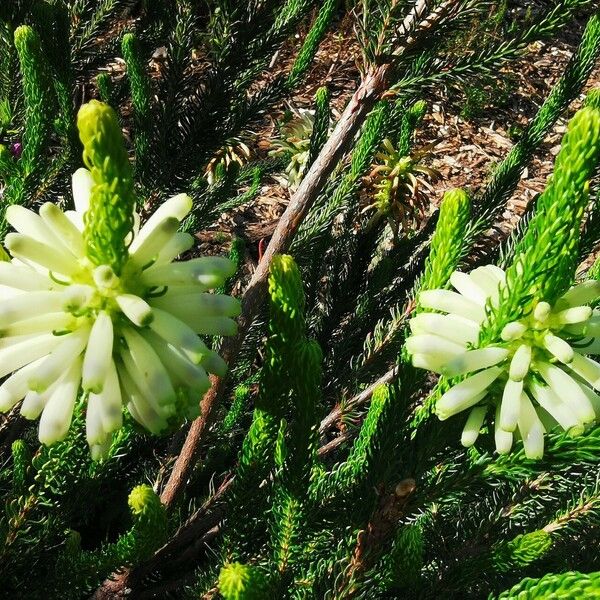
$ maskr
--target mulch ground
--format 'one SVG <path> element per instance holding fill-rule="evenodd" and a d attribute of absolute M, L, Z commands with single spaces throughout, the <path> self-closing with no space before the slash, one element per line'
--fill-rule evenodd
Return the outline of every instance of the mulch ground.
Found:
<path fill-rule="evenodd" d="M 562 73 L 579 42 L 582 27 L 581 22 L 562 32 L 558 39 L 533 44 L 523 58 L 508 64 L 503 70 L 501 86 L 483 91 L 483 98 L 478 102 L 467 103 L 465 94 L 454 90 L 441 90 L 427 97 L 428 111 L 416 137 L 416 147 L 438 140 L 430 164 L 443 175 L 434 185 L 434 192 L 430 195 L 431 209 L 437 206 L 446 190 L 456 187 L 477 191 L 482 189 L 494 168 L 507 154 L 518 138 L 519 132 L 535 114 Z M 290 102 L 293 107 L 312 108 L 314 94 L 319 86 L 327 85 L 332 95 L 333 112 L 339 114 L 355 89 L 359 78 L 358 64 L 360 56 L 349 22 L 344 22 L 324 41 L 306 82 Z M 569 119 L 580 106 L 587 90 L 600 85 L 600 64 L 589 79 L 585 90 L 553 128 L 522 177 L 498 224 L 498 228 L 507 232 L 513 227 L 529 202 L 544 189 Z M 212 230 L 233 234 L 243 229 L 244 235 L 254 247 L 249 250 L 256 255 L 260 241 L 268 239 L 289 200 L 290 193 L 273 179 L 265 183 L 254 201 L 222 217 Z M 276 122 L 287 106 L 283 106 L 269 115 L 253 135 L 255 152 L 265 155 L 268 142 L 276 133 Z M 275 68 L 285 69 L 293 55 L 293 44 L 276 59 Z M 200 237 L 203 243 L 213 247 L 209 251 L 215 252 L 213 232 L 205 232 Z"/>

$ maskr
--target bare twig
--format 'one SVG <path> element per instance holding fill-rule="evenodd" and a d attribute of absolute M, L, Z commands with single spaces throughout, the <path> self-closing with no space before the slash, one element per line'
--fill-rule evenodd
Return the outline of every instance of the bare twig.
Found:
<path fill-rule="evenodd" d="M 435 10 L 426 15 L 427 2 L 418 2 L 422 9 L 411 12 L 403 24 L 404 32 L 410 33 L 404 41 L 398 44 L 390 61 L 371 68 L 364 77 L 340 118 L 333 132 L 292 198 L 279 223 L 242 299 L 242 313 L 238 321 L 239 331 L 237 336 L 225 340 L 221 353 L 230 366 L 234 364 L 244 339 L 266 296 L 267 280 L 273 255 L 287 251 L 300 225 L 338 162 L 349 148 L 356 134 L 375 104 L 389 88 L 397 58 L 420 43 L 436 23 L 452 14 L 460 5 L 460 0 L 446 0 Z M 225 387 L 225 379 L 213 376 L 211 380 L 212 386 L 200 402 L 200 416 L 192 423 L 186 439 L 161 496 L 162 502 L 169 506 L 176 500 L 184 489 L 192 468 L 195 463 L 203 436 L 212 423 L 214 413 Z"/>

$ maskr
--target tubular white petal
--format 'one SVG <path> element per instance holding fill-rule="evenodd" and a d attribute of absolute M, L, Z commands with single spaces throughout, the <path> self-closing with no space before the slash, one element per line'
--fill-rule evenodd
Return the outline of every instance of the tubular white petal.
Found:
<path fill-rule="evenodd" d="M 140 327 L 144 327 L 150 324 L 153 319 L 153 311 L 150 305 L 144 300 L 138 296 L 131 294 L 123 294 L 116 297 L 116 301 L 122 311 L 132 323 Z"/>
<path fill-rule="evenodd" d="M 101 415 L 101 398 L 94 394 L 90 394 L 87 401 L 86 414 L 86 437 L 87 443 L 91 446 L 101 443 L 106 437 L 107 432 L 104 431 Z"/>
<path fill-rule="evenodd" d="M 167 219 L 174 219 L 180 222 L 185 218 L 192 208 L 192 200 L 187 194 L 178 194 L 160 205 L 140 230 L 138 234 L 134 239 L 130 247 L 130 254 L 136 253 L 140 246 L 149 238 L 156 234 L 155 233 Z"/>
<path fill-rule="evenodd" d="M 412 364 L 414 367 L 429 370 L 441 374 L 443 366 L 447 363 L 448 357 L 446 356 L 440 356 L 429 354 L 412 354 L 411 359 Z"/>
<path fill-rule="evenodd" d="M 5 412 L 9 410 L 28 393 L 29 388 L 27 383 L 30 375 L 46 357 L 42 357 L 21 368 L 5 380 L 0 387 L 0 412 Z"/>
<path fill-rule="evenodd" d="M 573 324 L 583 322 L 589 319 L 592 314 L 592 308 L 587 306 L 577 306 L 579 307 L 570 308 L 562 311 L 553 316 L 555 321 L 560 324 Z"/>
<path fill-rule="evenodd" d="M 511 361 L 509 369 L 509 378 L 517 382 L 523 380 L 529 371 L 531 362 L 532 350 L 530 346 L 526 344 L 522 344 L 516 351 Z"/>
<path fill-rule="evenodd" d="M 3 336 L 9 337 L 16 336 L 21 336 L 46 332 L 49 333 L 74 327 L 76 320 L 71 314 L 64 312 L 51 312 L 27 319 L 15 322 L 8 326 L 0 330 Z"/>
<path fill-rule="evenodd" d="M 517 339 L 520 339 L 527 330 L 527 327 L 523 324 L 519 322 L 509 322 L 503 329 L 501 333 L 501 338 L 505 341 L 513 341 Z"/>
<path fill-rule="evenodd" d="M 221 257 L 203 257 L 180 263 L 175 263 L 154 265 L 143 272 L 141 276 L 142 283 L 149 285 L 188 285 L 195 281 L 210 289 L 220 286 L 226 279 L 235 273 L 235 265 L 230 259 Z"/>
<path fill-rule="evenodd" d="M 175 234 L 180 224 L 179 220 L 173 217 L 168 217 L 158 223 L 156 227 L 152 230 L 151 234 L 144 237 L 134 250 L 130 249 L 130 260 L 140 267 L 144 266 L 154 261 L 162 248 Z"/>
<path fill-rule="evenodd" d="M 501 429 L 508 432 L 512 432 L 516 429 L 520 412 L 520 401 L 523 388 L 523 382 L 509 379 L 504 387 L 503 394 L 500 406 L 499 421 L 499 425 Z"/>
<path fill-rule="evenodd" d="M 540 406 L 550 414 L 563 429 L 573 435 L 578 435 L 584 431 L 584 426 L 576 417 L 569 407 L 559 399 L 549 386 L 546 386 L 532 380 L 529 384 L 529 389 Z"/>
<path fill-rule="evenodd" d="M 173 295 L 168 292 L 162 296 L 150 299 L 151 304 L 169 312 L 177 313 L 178 312 L 189 312 L 193 315 L 198 312 L 201 312 L 203 316 L 235 317 L 240 315 L 241 309 L 241 304 L 238 299 L 224 294 L 202 293 L 204 292 L 181 295 Z"/>
<path fill-rule="evenodd" d="M 493 264 L 489 264 L 479 268 L 483 269 L 487 269 L 488 273 L 496 278 L 500 284 L 504 284 L 506 280 L 506 275 L 505 271 Z"/>
<path fill-rule="evenodd" d="M 552 333 L 548 333 L 544 336 L 543 341 L 544 345 L 549 352 L 556 358 L 563 363 L 568 364 L 573 360 L 574 352 L 570 345 L 565 341 L 559 337 L 552 334 Z"/>
<path fill-rule="evenodd" d="M 81 257 L 85 256 L 85 247 L 82 234 L 79 230 L 54 203 L 48 202 L 41 207 L 39 212 L 40 216 L 56 237 L 61 241 L 62 245 L 68 249 L 76 256 Z"/>
<path fill-rule="evenodd" d="M 117 372 L 114 362 L 111 360 L 107 370 L 106 379 L 101 393 L 96 396 L 99 398 L 99 412 L 104 431 L 108 433 L 115 431 L 122 426 L 122 399 Z M 91 397 L 97 394 L 90 394 Z"/>
<path fill-rule="evenodd" d="M 574 372 L 581 377 L 597 390 L 600 390 L 600 364 L 589 358 L 576 353 L 575 353 L 572 362 L 567 366 Z"/>
<path fill-rule="evenodd" d="M 551 312 L 552 307 L 549 303 L 541 301 L 537 304 L 534 310 L 534 318 L 538 321 L 543 323 L 547 320 Z"/>
<path fill-rule="evenodd" d="M 94 269 L 92 276 L 97 287 L 104 289 L 116 289 L 119 284 L 119 280 L 110 266 L 106 265 L 100 265 Z"/>
<path fill-rule="evenodd" d="M 445 398 L 445 395 L 441 397 L 436 406 L 436 414 L 441 421 L 445 420 L 475 405 L 487 396 L 487 389 L 475 396 L 457 399 L 456 397 Z M 445 400 L 440 404 L 441 400 Z"/>
<path fill-rule="evenodd" d="M 542 458 L 544 451 L 544 436 L 545 430 L 530 401 L 526 393 L 523 391 L 520 405 L 521 407 L 518 425 L 523 442 L 524 449 L 526 457 L 530 459 L 538 459 Z"/>
<path fill-rule="evenodd" d="M 209 350 L 204 343 L 192 329 L 182 321 L 178 319 L 171 314 L 155 307 L 154 312 L 154 318 L 149 327 L 167 342 L 171 344 L 176 348 L 185 350 L 186 353 L 194 363 L 199 363 L 203 357 L 209 353 Z"/>
<path fill-rule="evenodd" d="M 478 267 L 469 273 L 469 275 L 476 284 L 485 291 L 486 296 L 490 298 L 495 303 L 498 299 L 500 282 L 498 276 L 493 274 L 490 270 L 485 267 Z"/>
<path fill-rule="evenodd" d="M 487 412 L 487 407 L 474 407 L 470 412 L 461 436 L 461 444 L 465 447 L 469 447 L 473 445 L 477 439 L 478 436 Z"/>
<path fill-rule="evenodd" d="M 39 422 L 39 439 L 43 444 L 50 445 L 66 437 L 69 429 L 79 388 L 82 362 L 80 357 L 72 363 L 63 379 L 58 384 L 45 405 Z"/>
<path fill-rule="evenodd" d="M 469 351 L 457 356 L 448 362 L 443 369 L 443 374 L 448 377 L 451 377 L 476 371 L 493 366 L 505 360 L 508 355 L 508 350 L 501 348 L 489 347 Z"/>
<path fill-rule="evenodd" d="M 485 312 L 484 307 L 466 298 L 455 292 L 447 290 L 427 290 L 419 293 L 419 302 L 422 307 L 457 315 L 480 324 L 485 318 Z"/>
<path fill-rule="evenodd" d="M 33 262 L 48 270 L 68 276 L 73 275 L 80 267 L 74 257 L 61 249 L 38 241 L 28 236 L 17 233 L 9 233 L 5 239 L 5 245 L 13 256 Z"/>
<path fill-rule="evenodd" d="M 4 285 L 16 289 L 26 291 L 48 290 L 52 289 L 55 285 L 49 277 L 29 267 L 16 265 L 12 262 L 0 261 L 0 285 Z"/>
<path fill-rule="evenodd" d="M 207 316 L 197 310 L 172 310 L 171 312 L 178 318 L 183 321 L 197 333 L 205 335 L 213 335 L 229 336 L 237 334 L 237 323 L 228 317 L 211 316 Z"/>
<path fill-rule="evenodd" d="M 90 171 L 84 168 L 80 168 L 72 175 L 72 188 L 74 203 L 76 211 L 82 215 L 89 209 L 89 200 L 94 183 Z"/>
<path fill-rule="evenodd" d="M 160 251 L 155 262 L 156 265 L 170 263 L 181 254 L 187 251 L 193 247 L 195 240 L 193 236 L 187 233 L 177 232 L 163 247 Z"/>
<path fill-rule="evenodd" d="M 439 336 L 431 334 L 421 334 L 408 337 L 405 342 L 406 349 L 412 354 L 430 354 L 436 356 L 445 357 L 449 360 L 465 353 L 465 348 Z"/>
<path fill-rule="evenodd" d="M 10 205 L 6 211 L 6 219 L 18 232 L 27 236 L 37 241 L 52 247 L 56 247 L 70 255 L 73 254 L 52 231 L 39 215 L 34 212 L 19 205 Z"/>
<path fill-rule="evenodd" d="M 152 433 L 158 434 L 167 427 L 167 421 L 162 415 L 159 408 L 148 400 L 142 393 L 136 385 L 126 368 L 119 368 L 119 378 L 124 391 L 124 396 L 128 398 L 129 402 L 127 406 L 130 413 L 139 423 Z"/>
<path fill-rule="evenodd" d="M 496 411 L 495 422 L 495 439 L 496 449 L 499 454 L 507 454 L 510 450 L 512 446 L 513 438 L 513 434 L 504 430 L 500 426 L 500 406 L 498 406 Z"/>
<path fill-rule="evenodd" d="M 106 312 L 100 311 L 91 329 L 83 363 L 82 374 L 82 384 L 83 390 L 97 394 L 101 392 L 108 374 L 109 367 L 112 362 L 113 339 L 114 335 L 112 321 Z"/>
<path fill-rule="evenodd" d="M 203 358 L 201 364 L 208 372 L 213 373 L 221 377 L 225 375 L 227 371 L 227 363 L 223 359 L 223 358 L 213 351 L 210 351 L 208 355 Z"/>
<path fill-rule="evenodd" d="M 108 433 L 104 441 L 100 444 L 95 444 L 90 446 L 90 454 L 93 461 L 98 462 L 108 458 L 110 450 L 112 443 L 112 435 Z"/>
<path fill-rule="evenodd" d="M 597 299 L 600 295 L 600 280 L 588 280 L 569 289 L 559 300 L 564 302 L 568 305 L 572 307 L 589 304 Z"/>
<path fill-rule="evenodd" d="M 41 308 L 46 312 L 57 312 L 62 311 L 63 301 L 63 296 L 60 292 L 54 291 L 39 291 L 16 296 L 0 301 L 0 328 L 10 325 L 15 322 L 26 320 L 33 317 L 37 317 L 40 313 Z"/>
<path fill-rule="evenodd" d="M 498 377 L 502 373 L 502 369 L 496 367 L 492 367 L 470 377 L 454 386 L 443 395 L 438 401 L 436 405 L 436 412 L 441 420 L 445 420 L 451 416 L 474 405 L 487 395 L 487 389 Z"/>
<path fill-rule="evenodd" d="M 20 410 L 21 415 L 25 418 L 31 420 L 37 419 L 40 415 L 42 411 L 58 384 L 55 384 L 43 393 L 40 393 L 30 390 L 25 396 L 22 404 Z"/>
<path fill-rule="evenodd" d="M 71 312 L 76 312 L 80 310 L 89 303 L 94 294 L 95 289 L 91 286 L 82 284 L 68 285 L 62 293 L 63 297 L 63 304 L 62 306 L 63 310 Z"/>
<path fill-rule="evenodd" d="M 60 336 L 61 341 L 56 347 L 39 366 L 29 379 L 28 384 L 31 389 L 38 392 L 42 392 L 48 388 L 53 382 L 58 380 L 64 372 L 66 365 L 70 365 L 80 357 L 88 341 L 90 330 L 89 326 L 81 328 L 70 334 L 64 336 Z"/>
<path fill-rule="evenodd" d="M 410 320 L 411 329 L 413 333 L 431 333 L 445 338 L 450 341 L 466 347 L 468 343 L 473 343 L 477 342 L 480 331 L 480 327 L 472 321 L 453 315 L 443 315 L 435 313 L 428 313 L 424 312 L 418 314 Z"/>
<path fill-rule="evenodd" d="M 173 381 L 183 386 L 191 388 L 198 395 L 202 394 L 210 388 L 210 382 L 206 373 L 202 366 L 193 363 L 181 352 L 152 332 L 145 332 L 144 336 L 152 346 L 169 373 Z"/>
<path fill-rule="evenodd" d="M 539 362 L 537 367 L 542 377 L 556 395 L 572 410 L 576 417 L 583 425 L 592 422 L 595 418 L 595 412 L 590 402 L 577 383 L 573 378 L 560 368 L 545 362 Z"/>
<path fill-rule="evenodd" d="M 144 395 L 150 395 L 156 398 L 159 405 L 169 405 L 175 402 L 175 393 L 166 369 L 148 342 L 131 328 L 123 328 L 123 334 L 128 346 L 128 350 L 123 350 L 122 355 L 125 361 L 125 356 L 130 356 L 141 376 L 136 378 L 127 365 L 129 373 Z"/>
<path fill-rule="evenodd" d="M 577 382 L 581 390 L 586 396 L 594 409 L 596 416 L 596 420 L 600 419 L 600 396 L 594 392 L 594 391 L 584 384 Z"/>
<path fill-rule="evenodd" d="M 450 283 L 462 296 L 482 306 L 484 306 L 488 298 L 488 295 L 485 290 L 476 283 L 476 281 L 467 274 L 455 270 L 450 277 Z"/>
<path fill-rule="evenodd" d="M 0 350 L 0 377 L 3 377 L 25 365 L 45 356 L 57 347 L 61 341 L 61 337 L 49 333 L 27 339 L 14 345 Z"/>

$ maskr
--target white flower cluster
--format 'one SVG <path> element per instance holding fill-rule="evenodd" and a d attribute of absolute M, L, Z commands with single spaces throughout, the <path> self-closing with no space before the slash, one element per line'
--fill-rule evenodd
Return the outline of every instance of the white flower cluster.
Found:
<path fill-rule="evenodd" d="M 237 328 L 232 318 L 240 313 L 239 301 L 229 296 L 205 292 L 220 285 L 233 271 L 232 262 L 224 258 L 202 257 L 179 263 L 172 260 L 193 246 L 193 236 L 177 231 L 181 221 L 191 210 L 191 200 L 184 193 L 164 202 L 141 229 L 137 225 L 129 242 L 129 257 L 118 277 L 109 265 L 94 265 L 87 257 L 83 234 L 83 217 L 88 207 L 92 183 L 90 172 L 81 168 L 73 175 L 73 192 L 76 210 L 63 212 L 54 203 L 43 204 L 38 214 L 17 205 L 7 209 L 7 219 L 17 232 L 7 235 L 5 243 L 13 259 L 0 264 L 0 378 L 11 374 L 0 386 L 0 411 L 7 411 L 22 399 L 21 414 L 30 420 L 40 416 L 39 440 L 49 445 L 67 436 L 80 388 L 87 396 L 86 435 L 95 459 L 107 454 L 113 432 L 121 426 L 123 405 L 139 423 L 154 434 L 166 429 L 169 418 L 182 408 L 191 414 L 197 409 L 199 396 L 211 386 L 206 371 L 222 374 L 226 367 L 221 358 L 206 346 L 198 334 L 233 335 Z"/>
<path fill-rule="evenodd" d="M 412 335 L 405 341 L 414 366 L 430 370 L 450 378 L 458 377 L 462 379 L 440 397 L 436 405 L 436 414 L 443 420 L 471 408 L 462 436 L 462 445 L 469 446 L 475 443 L 489 407 L 495 407 L 495 442 L 498 453 L 508 453 L 517 434 L 522 439 L 526 456 L 539 459 L 544 453 L 544 433 L 558 425 L 571 435 L 578 435 L 600 415 L 600 398 L 594 390 L 600 390 L 600 364 L 587 356 L 600 354 L 600 313 L 588 306 L 600 297 L 600 281 L 588 281 L 570 289 L 552 305 L 540 301 L 531 314 L 522 320 L 506 324 L 497 343 L 477 349 L 481 328 L 486 317 L 485 306 L 489 301 L 493 307 L 499 300 L 499 288 L 505 284 L 505 271 L 491 264 L 468 273 L 454 272 L 449 280 L 456 291 L 438 289 L 420 292 L 419 303 L 423 309 L 436 312 L 422 312 L 410 320 Z"/>

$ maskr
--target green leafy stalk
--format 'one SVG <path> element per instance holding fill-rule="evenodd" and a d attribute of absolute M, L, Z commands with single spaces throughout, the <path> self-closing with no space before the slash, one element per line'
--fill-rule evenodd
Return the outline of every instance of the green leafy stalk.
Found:
<path fill-rule="evenodd" d="M 440 208 L 439 217 L 436 228 L 431 240 L 430 251 L 424 267 L 424 274 L 420 283 L 419 288 L 424 290 L 442 288 L 447 287 L 450 276 L 457 267 L 465 252 L 465 239 L 470 221 L 471 205 L 469 198 L 466 192 L 460 189 L 454 189 L 445 193 Z"/>
<path fill-rule="evenodd" d="M 317 90 L 315 97 L 315 117 L 310 142 L 309 156 L 307 164 L 307 168 L 313 163 L 324 145 L 328 137 L 330 124 L 330 94 L 328 88 L 322 87 Z"/>
<path fill-rule="evenodd" d="M 296 58 L 286 81 L 288 88 L 293 89 L 297 85 L 312 63 L 313 59 L 335 13 L 337 6 L 337 0 L 325 0 L 320 8 L 318 15 L 309 32 Z"/>
<path fill-rule="evenodd" d="M 582 217 L 588 202 L 588 181 L 593 176 L 600 157 L 600 111 L 590 108 L 584 108 L 577 113 L 570 123 L 555 165 L 553 178 L 538 200 L 536 214 L 531 221 L 526 233 L 515 249 L 515 259 L 506 272 L 506 285 L 501 288 L 499 305 L 494 308 L 488 307 L 488 318 L 483 327 L 480 339 L 481 346 L 497 339 L 503 327 L 509 322 L 517 320 L 531 311 L 537 302 L 542 300 L 551 303 L 568 288 L 573 280 L 578 254 L 578 247 Z"/>
<path fill-rule="evenodd" d="M 136 202 L 132 173 L 116 113 L 109 105 L 93 100 L 80 108 L 78 116 L 78 124 L 81 141 L 84 147 L 84 161 L 91 173 L 94 184 L 91 191 L 89 207 L 84 216 L 84 238 L 87 248 L 87 255 L 97 265 L 107 264 L 119 275 L 128 255 L 126 240 L 133 227 L 133 215 Z"/>
<path fill-rule="evenodd" d="M 153 119 L 151 111 L 151 88 L 150 79 L 146 71 L 146 67 L 142 58 L 140 46 L 136 36 L 130 32 L 122 38 L 122 51 L 127 67 L 127 73 L 130 85 L 132 103 L 134 118 L 134 142 L 136 162 L 135 166 L 136 174 L 147 173 L 150 159 L 151 131 Z"/>
<path fill-rule="evenodd" d="M 497 596 L 497 600 L 507 600 L 517 598 L 526 598 L 530 600 L 541 600 L 551 598 L 561 598 L 561 600 L 577 600 L 585 598 L 596 598 L 600 596 L 600 572 L 586 574 L 573 571 L 557 574 L 547 574 L 538 579 L 526 578 L 510 589 Z M 489 600 L 494 600 L 492 595 Z"/>
<path fill-rule="evenodd" d="M 50 127 L 54 98 L 50 95 L 51 85 L 47 63 L 42 49 L 39 35 L 29 26 L 22 26 L 15 29 L 14 40 L 20 64 L 25 102 L 25 126 L 22 139 L 23 151 L 21 158 L 23 176 L 31 175 L 45 157 L 44 154 L 49 144 Z"/>

